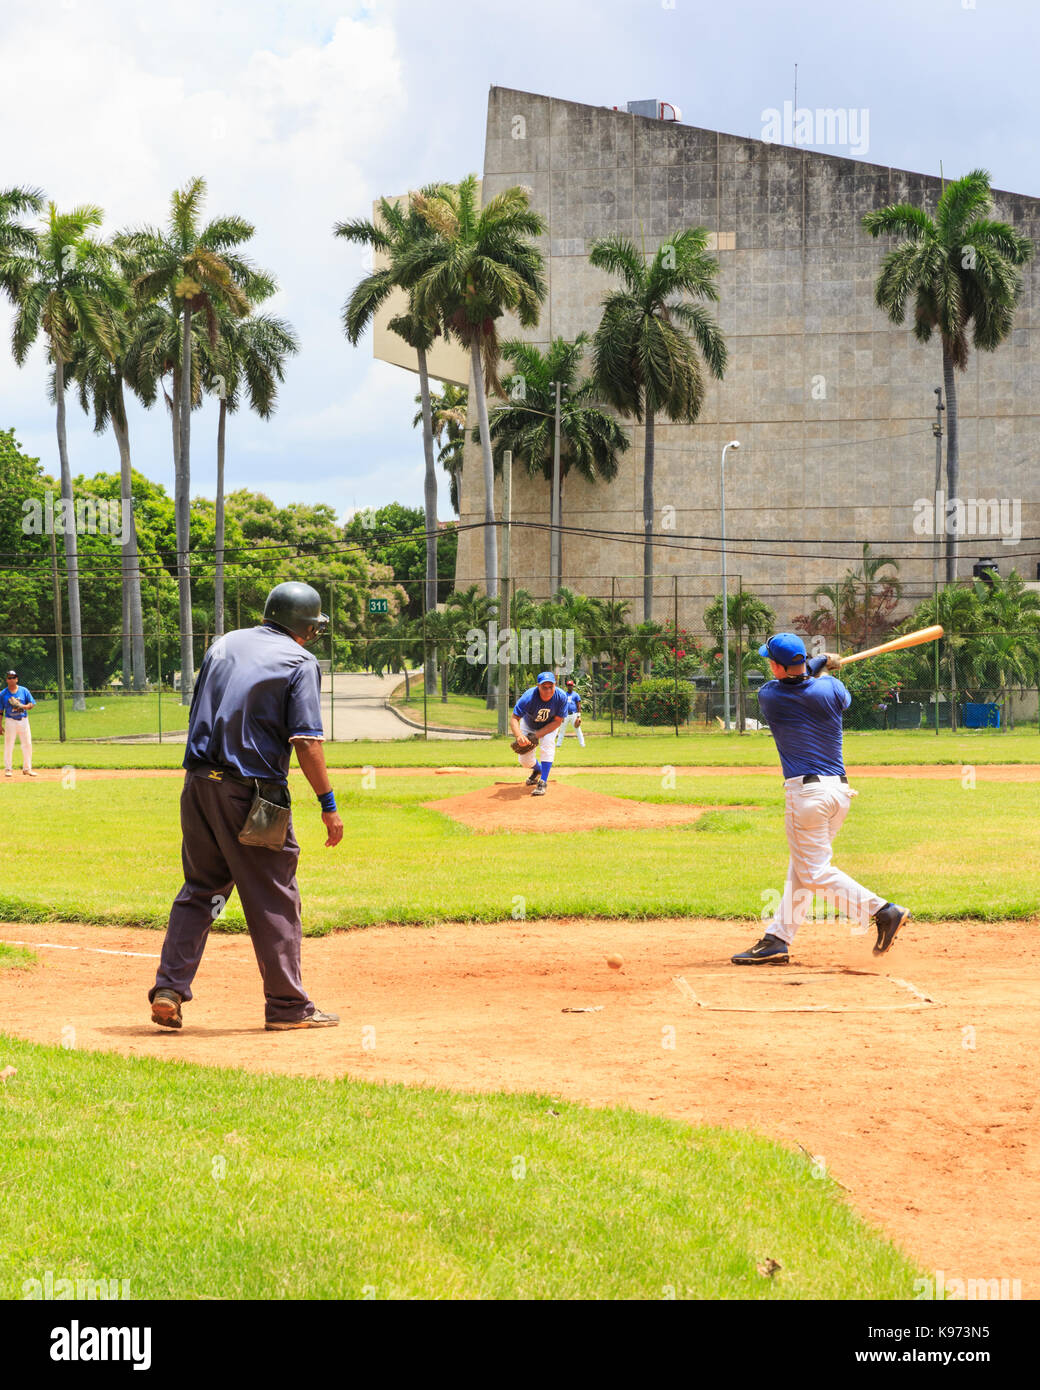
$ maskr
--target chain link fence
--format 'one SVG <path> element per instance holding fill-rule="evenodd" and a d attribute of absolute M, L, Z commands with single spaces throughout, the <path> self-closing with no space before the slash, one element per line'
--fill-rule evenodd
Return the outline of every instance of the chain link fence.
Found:
<path fill-rule="evenodd" d="M 750 733 L 763 727 L 757 691 L 772 674 L 757 648 L 780 623 L 771 596 L 746 592 L 739 573 L 725 576 L 729 624 L 723 624 L 722 574 L 657 576 L 646 620 L 642 574 L 572 582 L 552 595 L 547 577 L 491 586 L 476 583 L 427 608 L 423 583 L 391 581 L 370 593 L 345 595 L 317 582 L 333 622 L 329 632 L 310 647 L 322 665 L 326 734 L 333 739 L 355 739 L 362 705 L 385 704 L 402 725 L 396 736 L 447 732 L 488 736 L 506 731 L 513 704 L 544 669 L 576 680 L 585 727 L 593 733 L 636 736 L 670 731 L 680 738 L 726 727 Z M 137 653 L 143 652 L 143 670 L 134 669 L 134 646 L 119 632 L 84 632 L 81 641 L 83 690 L 74 689 L 73 638 L 45 630 L 0 633 L 0 669 L 15 669 L 38 703 L 31 717 L 36 738 L 154 741 L 182 740 L 187 727 L 191 682 L 183 682 L 176 619 L 156 605 L 145 613 Z M 1008 626 L 957 630 L 937 643 L 846 667 L 841 675 L 854 697 L 844 723 L 850 730 L 1006 730 L 1040 721 L 1040 651 L 1036 629 L 1019 615 Z M 858 650 L 889 639 L 907 615 L 880 626 L 812 633 L 801 627 L 810 652 Z M 227 583 L 226 621 L 229 629 L 261 621 L 263 604 L 254 586 L 246 595 L 230 574 Z M 213 637 L 210 614 L 198 614 L 193 646 L 196 669 Z M 1031 669 L 1022 656 L 1036 648 L 1037 662 Z"/>

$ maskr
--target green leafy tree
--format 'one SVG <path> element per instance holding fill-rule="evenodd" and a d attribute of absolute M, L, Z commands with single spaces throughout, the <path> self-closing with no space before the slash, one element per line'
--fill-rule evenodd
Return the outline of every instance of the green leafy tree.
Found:
<path fill-rule="evenodd" d="M 913 299 L 914 333 L 919 342 L 928 343 L 937 331 L 941 342 L 947 425 L 947 487 L 950 500 L 959 496 L 959 435 L 956 372 L 965 370 L 969 356 L 969 335 L 976 349 L 993 352 L 1010 334 L 1024 283 L 1019 269 L 1034 256 L 1033 243 L 1008 223 L 992 219 L 993 203 L 988 172 L 978 169 L 943 187 L 934 219 L 923 209 L 912 204 L 889 205 L 864 215 L 863 226 L 873 237 L 898 236 L 901 242 L 883 257 L 875 288 L 875 302 L 894 323 L 901 324 Z M 946 582 L 956 580 L 956 535 L 947 537 Z"/>
<path fill-rule="evenodd" d="M 116 239 L 141 304 L 157 302 L 172 306 L 180 321 L 179 366 L 179 395 L 175 411 L 175 495 L 181 635 L 182 701 L 190 704 L 194 675 L 190 559 L 190 422 L 195 374 L 193 320 L 198 314 L 205 322 L 211 347 L 217 340 L 220 314 L 244 316 L 250 311 L 250 294 L 256 290 L 262 298 L 268 281 L 237 250 L 254 235 L 254 226 L 239 216 L 221 216 L 200 229 L 201 210 L 206 190 L 205 180 L 196 176 L 172 195 L 169 221 L 165 229 L 150 228 L 124 233 Z"/>
<path fill-rule="evenodd" d="M 395 290 L 404 288 L 397 269 L 403 256 L 430 237 L 430 227 L 418 211 L 415 197 L 409 196 L 405 207 L 381 197 L 377 222 L 361 219 L 335 224 L 334 235 L 383 254 L 387 263 L 369 274 L 358 283 L 343 309 L 343 327 L 349 341 L 355 346 L 375 314 Z M 437 555 L 437 477 L 435 468 L 432 413 L 427 354 L 442 331 L 440 309 L 428 302 L 420 312 L 414 293 L 409 292 L 407 309 L 390 320 L 388 327 L 416 352 L 420 389 L 419 397 L 425 465 L 424 500 L 426 543 L 426 609 L 435 609 L 438 576 Z M 435 665 L 428 660 L 425 679 L 428 693 L 435 690 Z M 437 196 L 442 187 L 433 183 L 422 190 L 423 197 Z"/>
<path fill-rule="evenodd" d="M 610 482 L 618 475 L 619 457 L 629 446 L 629 438 L 613 415 L 599 407 L 599 388 L 593 378 L 578 381 L 588 336 L 582 332 L 572 343 L 561 337 L 554 339 L 547 352 L 518 338 L 502 342 L 501 353 L 514 369 L 502 380 L 506 403 L 491 410 L 490 429 L 496 468 L 501 472 L 503 451 L 509 450 L 526 466 L 529 476 L 541 476 L 552 490 L 555 432 L 555 385 L 561 384 L 560 446 L 561 515 L 553 518 L 553 526 L 562 526 L 562 484 L 572 469 L 589 482 Z M 550 549 L 550 591 L 554 596 L 560 588 L 562 565 L 558 540 Z"/>
<path fill-rule="evenodd" d="M 678 230 L 649 258 L 622 234 L 595 241 L 590 252 L 591 265 L 621 277 L 624 286 L 605 297 L 602 318 L 594 336 L 595 377 L 606 401 L 624 415 L 644 425 L 643 513 L 644 517 L 644 572 L 643 619 L 652 619 L 654 566 L 654 515 L 655 421 L 659 414 L 676 423 L 695 423 L 703 404 L 705 385 L 701 359 L 714 379 L 723 379 L 728 355 L 722 332 L 704 305 L 692 300 L 718 301 L 718 263 L 707 253 L 708 231 L 701 227 Z"/>
<path fill-rule="evenodd" d="M 437 460 L 448 472 L 451 504 L 457 516 L 460 512 L 460 486 L 462 474 L 468 399 L 468 389 L 446 381 L 439 392 L 432 392 L 430 399 L 433 440 L 438 448 Z M 421 394 L 415 398 L 421 409 L 413 419 L 413 428 L 422 425 Z"/>
<path fill-rule="evenodd" d="M 110 356 L 117 351 L 119 318 L 126 300 L 126 287 L 114 266 L 110 248 L 91 234 L 104 220 L 100 207 L 84 205 L 62 214 L 49 202 L 44 226 L 28 244 L 21 237 L 0 263 L 0 285 L 16 305 L 12 342 L 15 359 L 22 366 L 33 344 L 43 335 L 53 367 L 53 382 L 62 497 L 70 514 L 74 505 L 66 423 L 66 369 L 78 344 L 93 344 Z M 74 525 L 63 526 L 68 586 L 74 709 L 85 710 L 77 533 Z"/>
<path fill-rule="evenodd" d="M 457 185 L 445 185 L 437 193 L 416 195 L 412 204 L 430 228 L 427 235 L 394 257 L 393 270 L 398 282 L 410 290 L 413 309 L 423 320 L 440 322 L 470 352 L 483 464 L 485 495 L 485 526 L 484 535 L 486 586 L 491 598 L 497 595 L 498 559 L 494 507 L 493 466 L 486 387 L 498 387 L 497 367 L 500 351 L 496 322 L 507 312 L 513 313 L 523 328 L 534 328 L 547 292 L 543 256 L 531 239 L 547 232 L 547 222 L 530 207 L 530 189 L 518 186 L 505 189 L 480 207 L 477 175 L 469 175 Z M 494 696 L 489 676 L 488 705 L 493 708 Z"/>

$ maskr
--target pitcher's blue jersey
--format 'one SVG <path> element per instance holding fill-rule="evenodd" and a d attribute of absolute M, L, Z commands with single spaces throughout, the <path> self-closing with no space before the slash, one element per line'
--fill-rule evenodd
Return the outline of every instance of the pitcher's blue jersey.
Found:
<path fill-rule="evenodd" d="M 567 712 L 567 697 L 557 687 L 548 701 L 543 701 L 537 685 L 524 692 L 514 706 L 513 714 L 530 728 L 536 730 L 558 718 L 563 718 Z"/>

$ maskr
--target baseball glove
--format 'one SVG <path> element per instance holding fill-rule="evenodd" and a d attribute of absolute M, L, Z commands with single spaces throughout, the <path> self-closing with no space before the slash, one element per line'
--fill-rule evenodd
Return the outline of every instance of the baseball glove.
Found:
<path fill-rule="evenodd" d="M 531 747 L 535 746 L 536 740 L 521 737 L 513 740 L 510 745 L 511 749 L 518 754 L 529 751 Z"/>
<path fill-rule="evenodd" d="M 26 707 L 17 697 L 13 697 L 7 702 L 10 709 L 17 712 L 23 711 Z"/>

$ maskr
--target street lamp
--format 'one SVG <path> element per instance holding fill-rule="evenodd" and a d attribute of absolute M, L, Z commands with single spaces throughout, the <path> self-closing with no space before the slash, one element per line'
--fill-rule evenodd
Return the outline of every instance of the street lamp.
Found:
<path fill-rule="evenodd" d="M 724 666 L 723 670 L 724 690 L 724 726 L 726 731 L 731 730 L 730 713 L 728 604 L 725 539 L 725 465 L 726 451 L 731 448 L 740 449 L 740 442 L 733 440 L 723 447 L 721 462 L 721 532 L 722 554 L 722 605 L 724 648 L 723 656 Z"/>

